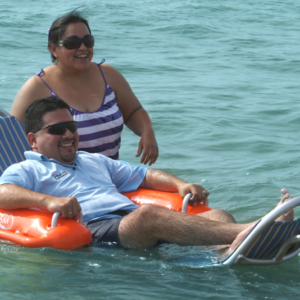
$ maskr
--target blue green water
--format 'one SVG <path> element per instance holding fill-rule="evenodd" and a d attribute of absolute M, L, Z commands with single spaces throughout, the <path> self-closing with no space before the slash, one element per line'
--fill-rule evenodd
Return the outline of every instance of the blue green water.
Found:
<path fill-rule="evenodd" d="M 0 2 L 0 108 L 9 110 L 17 91 L 28 78 L 50 64 L 50 55 L 47 49 L 47 31 L 54 19 L 64 13 L 79 6 L 87 15 L 96 40 L 94 61 L 99 62 L 103 58 L 123 74 L 140 100 L 151 116 L 160 148 L 160 156 L 154 167 L 164 169 L 188 181 L 200 183 L 210 191 L 210 206 L 230 211 L 240 223 L 254 221 L 272 209 L 279 199 L 281 187 L 289 188 L 291 195 L 299 195 L 300 121 L 299 111 L 300 33 L 300 4 L 296 1 L 213 1 L 143 0 L 81 1 L 75 0 L 57 1 L 12 0 Z M 197 268 L 176 263 L 186 258 L 206 262 L 216 259 L 216 254 L 209 248 L 187 247 L 165 245 L 150 251 L 124 250 L 97 248 L 88 253 L 59 251 L 48 249 L 26 249 L 4 246 L 0 247 L 0 299 L 140 299 L 291 299 L 300 296 L 300 262 L 299 257 L 283 265 L 268 267 L 243 267 L 225 268 L 211 267 Z M 126 129 L 122 137 L 121 159 L 134 164 L 140 163 L 135 155 L 139 139 Z"/>

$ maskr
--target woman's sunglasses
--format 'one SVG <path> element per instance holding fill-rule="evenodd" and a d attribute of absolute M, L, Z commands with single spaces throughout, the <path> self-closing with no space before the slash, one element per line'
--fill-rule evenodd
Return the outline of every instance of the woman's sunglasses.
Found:
<path fill-rule="evenodd" d="M 64 122 L 51 125 L 48 125 L 32 133 L 35 133 L 41 130 L 49 128 L 48 129 L 48 133 L 54 135 L 61 135 L 65 134 L 66 130 L 68 129 L 72 132 L 70 133 L 74 133 L 76 132 L 78 127 L 78 123 L 75 121 L 71 121 L 67 122 Z"/>
<path fill-rule="evenodd" d="M 58 46 L 63 46 L 67 49 L 70 50 L 75 49 L 79 49 L 82 43 L 88 48 L 93 48 L 94 44 L 94 37 L 91 35 L 87 35 L 89 36 L 85 36 L 83 39 L 76 37 L 71 37 L 64 39 L 66 40 L 61 40 L 58 42 Z"/>

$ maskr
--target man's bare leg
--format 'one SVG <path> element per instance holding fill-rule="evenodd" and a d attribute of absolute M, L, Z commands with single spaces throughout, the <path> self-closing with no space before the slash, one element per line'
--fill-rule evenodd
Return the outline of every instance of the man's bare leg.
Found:
<path fill-rule="evenodd" d="M 144 249 L 154 247 L 160 239 L 181 245 L 212 245 L 231 244 L 239 233 L 253 224 L 246 224 L 224 223 L 210 220 L 197 215 L 192 215 L 184 214 L 167 209 L 163 207 L 145 204 L 123 218 L 119 226 L 119 237 L 121 245 L 128 248 L 140 248 Z"/>
<path fill-rule="evenodd" d="M 183 214 L 160 207 L 152 205 L 144 205 L 122 219 L 119 228 L 119 236 L 121 245 L 128 248 L 140 248 L 144 249 L 154 247 L 160 239 L 182 245 L 220 245 L 231 244 L 231 252 L 235 249 L 258 221 L 248 224 L 243 224 L 225 223 L 214 221 L 204 218 L 199 215 L 191 215 Z M 288 192 L 282 189 L 282 196 L 278 206 L 290 199 Z M 289 212 L 281 218 L 281 221 L 291 221 L 291 214 Z"/>

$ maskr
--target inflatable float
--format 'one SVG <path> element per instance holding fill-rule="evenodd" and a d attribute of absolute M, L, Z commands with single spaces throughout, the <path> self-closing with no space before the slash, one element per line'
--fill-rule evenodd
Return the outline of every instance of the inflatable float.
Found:
<path fill-rule="evenodd" d="M 72 219 L 60 218 L 58 213 L 52 213 L 45 211 L 30 209 L 20 209 L 7 211 L 0 208 L 0 239 L 2 243 L 7 243 L 32 248 L 47 247 L 64 250 L 72 250 L 83 246 L 92 242 L 92 237 L 90 232 L 82 223 L 82 216 L 80 216 L 78 221 Z M 142 189 L 136 191 L 123 194 L 138 205 L 149 204 L 162 206 L 177 211 L 182 211 L 191 214 L 195 214 L 211 210 L 207 205 L 199 204 L 195 206 L 188 204 L 189 199 L 191 195 L 187 195 L 183 201 L 179 194 Z"/>

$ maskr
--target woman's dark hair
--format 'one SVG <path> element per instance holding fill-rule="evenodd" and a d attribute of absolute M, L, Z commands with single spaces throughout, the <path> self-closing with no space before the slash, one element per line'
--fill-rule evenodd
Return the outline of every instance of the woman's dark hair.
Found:
<path fill-rule="evenodd" d="M 69 12 L 58 18 L 53 22 L 48 32 L 48 46 L 51 45 L 58 45 L 58 43 L 62 38 L 68 25 L 70 24 L 77 23 L 84 23 L 87 27 L 91 35 L 91 31 L 88 22 L 79 11 L 74 10 L 70 12 Z M 56 57 L 51 53 L 52 62 L 55 63 L 56 61 Z"/>
<path fill-rule="evenodd" d="M 28 107 L 25 112 L 24 118 L 25 120 L 24 125 L 25 123 L 25 130 L 27 134 L 30 132 L 36 132 L 40 130 L 44 125 L 44 121 L 43 118 L 46 113 L 49 112 L 53 111 L 57 109 L 67 109 L 71 112 L 69 105 L 62 100 L 58 98 L 54 97 L 44 97 L 39 99 L 38 99 L 31 103 Z"/>

